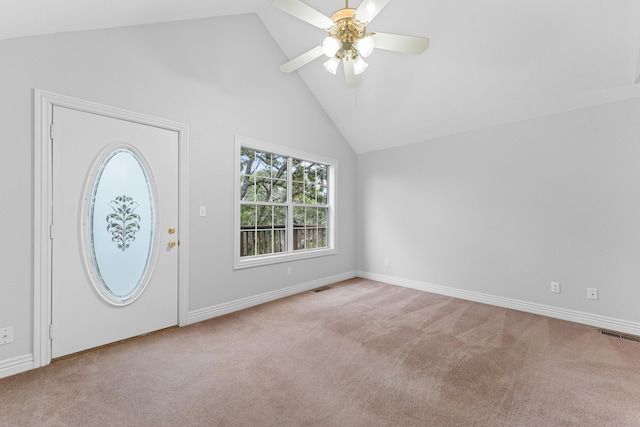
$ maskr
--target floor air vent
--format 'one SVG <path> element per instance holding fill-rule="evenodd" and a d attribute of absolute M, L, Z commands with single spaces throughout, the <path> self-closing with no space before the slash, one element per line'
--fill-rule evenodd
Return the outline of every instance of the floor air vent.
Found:
<path fill-rule="evenodd" d="M 604 330 L 602 329 L 600 330 L 601 334 L 617 338 L 624 339 L 636 342 L 640 342 L 640 337 L 632 335 L 625 334 L 618 332 L 608 330 Z"/>
<path fill-rule="evenodd" d="M 318 293 L 316 292 L 320 292 L 330 289 L 330 286 L 324 286 L 317 288 L 312 290 L 312 291 Z"/>

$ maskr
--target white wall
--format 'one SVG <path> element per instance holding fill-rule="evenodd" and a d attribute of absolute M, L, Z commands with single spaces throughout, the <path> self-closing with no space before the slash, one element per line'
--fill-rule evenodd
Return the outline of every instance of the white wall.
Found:
<path fill-rule="evenodd" d="M 355 268 L 355 155 L 298 76 L 281 74 L 279 67 L 287 58 L 277 46 L 257 16 L 252 14 L 173 23 L 32 37 L 0 41 L 0 124 L 3 154 L 0 158 L 1 217 L 3 243 L 0 247 L 0 327 L 14 326 L 15 343 L 0 346 L 0 363 L 32 353 L 33 235 L 33 89 L 37 88 L 190 124 L 190 160 L 189 311 L 194 312 L 296 285 L 353 273 Z M 339 159 L 338 218 L 339 233 L 338 255 L 316 259 L 233 272 L 233 193 L 236 180 L 234 173 L 234 134 Z M 198 217 L 199 205 L 208 206 L 207 217 Z M 288 278 L 285 268 L 293 264 L 295 275 Z"/>
<path fill-rule="evenodd" d="M 636 98 L 398 148 L 358 155 L 358 268 L 363 275 L 489 302 L 496 301 L 513 306 L 523 303 L 531 309 L 592 324 L 604 323 L 640 332 L 640 178 L 640 99 Z M 587 287 L 599 288 L 600 300 L 586 300 Z M 561 294 L 550 294 L 551 281 L 561 281 Z M 389 267 L 384 266 L 385 257 L 391 261 Z"/>

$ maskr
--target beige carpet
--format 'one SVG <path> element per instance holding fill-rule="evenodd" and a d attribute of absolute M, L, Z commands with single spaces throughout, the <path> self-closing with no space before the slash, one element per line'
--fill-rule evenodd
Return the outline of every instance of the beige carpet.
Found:
<path fill-rule="evenodd" d="M 640 426 L 640 343 L 603 335 L 595 328 L 354 278 L 322 292 L 305 293 L 184 328 L 173 329 L 58 361 L 49 366 L 0 380 L 0 425 L 5 426 Z"/>

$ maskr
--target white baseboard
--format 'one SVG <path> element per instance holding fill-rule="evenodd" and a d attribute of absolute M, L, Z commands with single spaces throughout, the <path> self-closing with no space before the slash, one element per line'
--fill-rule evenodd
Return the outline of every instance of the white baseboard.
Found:
<path fill-rule="evenodd" d="M 3 360 L 0 360 L 0 378 L 2 378 L 17 374 L 34 368 L 34 359 L 32 354 L 25 355 Z"/>
<path fill-rule="evenodd" d="M 583 312 L 565 309 L 508 298 L 459 289 L 401 278 L 362 271 L 358 271 L 357 276 L 367 279 L 418 290 L 501 307 L 545 316 L 616 331 L 640 336 L 640 323 Z"/>
<path fill-rule="evenodd" d="M 356 277 L 356 271 L 351 271 L 342 274 L 331 276 L 265 293 L 252 296 L 205 308 L 188 312 L 186 325 L 202 321 L 264 303 L 313 289 Z"/>

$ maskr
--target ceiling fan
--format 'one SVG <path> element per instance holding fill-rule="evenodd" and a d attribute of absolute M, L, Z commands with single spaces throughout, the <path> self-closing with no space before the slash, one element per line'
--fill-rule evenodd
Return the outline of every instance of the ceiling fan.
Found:
<path fill-rule="evenodd" d="M 405 53 L 419 54 L 425 51 L 429 45 L 429 39 L 427 38 L 376 32 L 367 32 L 367 26 L 384 7 L 388 4 L 391 0 L 363 0 L 357 9 L 349 8 L 349 0 L 345 0 L 345 8 L 338 10 L 330 18 L 299 0 L 273 0 L 273 5 L 277 8 L 308 23 L 328 32 L 328 35 L 321 44 L 302 54 L 281 66 L 281 71 L 289 73 L 324 55 L 330 59 L 324 63 L 324 67 L 332 74 L 336 74 L 338 66 L 342 61 L 347 87 L 354 87 L 358 84 L 357 76 L 363 72 L 368 66 L 362 57 L 368 57 L 372 52 L 376 48 Z"/>

